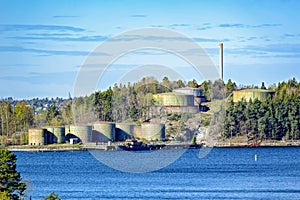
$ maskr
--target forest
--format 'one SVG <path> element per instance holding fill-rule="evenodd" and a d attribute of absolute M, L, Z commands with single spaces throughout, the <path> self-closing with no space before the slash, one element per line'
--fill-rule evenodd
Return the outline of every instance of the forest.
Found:
<path fill-rule="evenodd" d="M 275 95 L 271 98 L 271 96 L 261 101 L 257 99 L 250 100 L 248 103 L 242 100 L 234 104 L 231 98 L 229 101 L 226 108 L 226 115 L 225 119 L 223 137 L 228 138 L 236 136 L 247 136 L 248 140 L 254 140 L 258 141 L 265 140 L 296 140 L 300 139 L 300 83 L 294 78 L 286 82 L 279 83 L 268 88 L 275 91 Z"/>
<path fill-rule="evenodd" d="M 221 134 L 222 138 L 229 138 L 237 136 L 247 136 L 249 140 L 261 140 L 265 139 L 280 140 L 283 138 L 288 140 L 299 139 L 300 127 L 300 84 L 294 78 L 286 82 L 271 85 L 268 89 L 276 91 L 274 97 L 261 101 L 254 99 L 249 102 L 241 101 L 233 104 L 231 93 L 238 88 L 236 84 L 230 80 L 225 84 L 221 79 L 214 82 L 209 81 L 205 81 L 200 84 L 195 80 L 186 82 L 181 80 L 172 81 L 165 77 L 160 81 L 151 77 L 147 77 L 135 83 L 117 84 L 103 91 L 97 91 L 85 97 L 78 97 L 71 99 L 62 99 L 58 98 L 50 100 L 46 99 L 38 99 L 18 101 L 13 103 L 7 100 L 0 100 L 0 139 L 1 144 L 26 144 L 27 140 L 27 128 L 49 126 L 59 126 L 76 123 L 86 123 L 98 121 L 131 122 L 139 124 L 154 117 L 160 117 L 155 115 L 159 115 L 152 112 L 151 107 L 155 103 L 152 97 L 153 94 L 169 92 L 177 88 L 186 87 L 201 88 L 208 101 L 218 99 L 226 99 L 227 103 L 226 111 L 225 115 L 224 128 Z M 258 88 L 258 86 L 239 86 L 239 88 Z M 41 110 L 42 104 L 48 105 Z M 266 88 L 263 82 L 260 88 Z"/>

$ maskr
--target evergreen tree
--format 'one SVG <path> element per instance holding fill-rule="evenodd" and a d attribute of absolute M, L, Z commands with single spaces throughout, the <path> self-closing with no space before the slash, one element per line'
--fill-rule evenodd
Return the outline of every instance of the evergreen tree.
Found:
<path fill-rule="evenodd" d="M 58 195 L 53 192 L 51 192 L 49 196 L 45 197 L 44 200 L 61 200 Z"/>
<path fill-rule="evenodd" d="M 265 84 L 266 83 L 262 82 L 261 87 L 261 89 L 266 89 Z"/>
<path fill-rule="evenodd" d="M 21 178 L 20 173 L 17 172 L 16 167 L 16 157 L 14 154 L 7 150 L 0 149 L 0 196 L 8 197 L 13 200 L 17 200 L 22 198 L 24 194 L 26 187 L 25 183 L 21 183 L 22 179 Z"/>
<path fill-rule="evenodd" d="M 229 79 L 225 86 L 226 91 L 226 95 L 227 97 L 232 94 L 233 91 L 237 89 L 236 83 L 231 81 L 231 79 Z"/>

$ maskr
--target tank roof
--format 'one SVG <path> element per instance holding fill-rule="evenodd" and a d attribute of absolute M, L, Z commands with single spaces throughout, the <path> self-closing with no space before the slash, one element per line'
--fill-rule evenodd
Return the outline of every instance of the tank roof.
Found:
<path fill-rule="evenodd" d="M 185 87 L 181 88 L 173 89 L 175 90 L 188 90 L 186 89 L 193 90 L 202 90 L 199 88 Z"/>
<path fill-rule="evenodd" d="M 178 95 L 183 96 L 194 96 L 189 94 L 184 94 L 179 92 L 173 91 L 175 92 L 161 93 L 153 94 L 153 96 L 158 95 L 177 95 L 180 96 Z"/>
<path fill-rule="evenodd" d="M 44 130 L 46 128 L 30 128 L 27 130 Z"/>
<path fill-rule="evenodd" d="M 115 124 L 115 122 L 101 121 L 97 121 L 97 122 L 92 123 L 94 124 Z"/>
<path fill-rule="evenodd" d="M 249 88 L 243 88 L 245 89 L 240 89 L 235 91 L 239 91 L 254 92 L 275 92 L 272 90 L 261 89 Z"/>

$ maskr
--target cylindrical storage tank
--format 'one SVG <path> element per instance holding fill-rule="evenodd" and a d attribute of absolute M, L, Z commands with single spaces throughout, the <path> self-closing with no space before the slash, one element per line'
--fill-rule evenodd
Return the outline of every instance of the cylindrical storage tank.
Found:
<path fill-rule="evenodd" d="M 250 100 L 250 99 L 254 100 L 255 99 L 262 100 L 268 97 L 268 96 L 272 97 L 274 95 L 274 91 L 259 89 L 244 89 L 242 90 L 234 91 L 233 94 L 233 102 L 235 102 L 235 103 L 242 100 L 243 99 L 247 102 L 251 101 Z"/>
<path fill-rule="evenodd" d="M 77 137 L 81 140 L 82 143 L 86 143 L 91 141 L 92 131 L 92 126 L 86 125 L 70 125 L 70 134 L 71 134 Z"/>
<path fill-rule="evenodd" d="M 142 139 L 143 137 L 142 133 L 142 129 L 141 126 L 135 126 L 134 129 L 134 138 L 138 139 Z"/>
<path fill-rule="evenodd" d="M 155 123 L 145 123 L 141 125 L 142 129 L 142 134 L 144 139 L 151 140 L 164 140 L 165 138 L 165 124 Z"/>
<path fill-rule="evenodd" d="M 192 95 L 184 95 L 176 93 L 175 94 L 175 98 L 177 101 L 180 107 L 181 106 L 193 106 L 194 104 L 194 96 Z"/>
<path fill-rule="evenodd" d="M 194 104 L 194 96 L 192 95 L 188 95 L 180 93 L 160 93 L 162 94 L 157 94 L 153 95 L 153 99 L 155 100 L 156 105 L 167 106 L 193 106 Z"/>
<path fill-rule="evenodd" d="M 202 90 L 198 88 L 184 87 L 186 88 L 182 88 L 174 89 L 173 92 L 175 93 L 179 93 L 188 95 L 192 95 L 197 97 L 202 96 Z"/>
<path fill-rule="evenodd" d="M 95 136 L 93 137 L 97 139 L 97 134 L 99 138 L 99 139 L 105 137 L 110 141 L 114 141 L 116 140 L 115 133 L 115 123 L 109 122 L 98 122 L 93 124 L 93 132 Z"/>
<path fill-rule="evenodd" d="M 44 127 L 47 131 L 47 144 L 51 144 L 55 143 L 54 140 L 54 132 L 53 134 L 54 130 L 53 132 L 53 127 Z"/>
<path fill-rule="evenodd" d="M 123 141 L 127 139 L 130 139 L 134 137 L 134 129 L 135 125 L 134 124 L 124 123 L 117 123 L 116 126 L 116 140 L 119 141 Z"/>
<path fill-rule="evenodd" d="M 53 133 L 54 135 L 53 142 L 59 144 L 65 143 L 65 128 L 63 127 L 53 127 Z"/>
<path fill-rule="evenodd" d="M 28 137 L 29 145 L 37 146 L 42 145 L 48 144 L 47 143 L 47 131 L 46 129 L 38 128 L 32 128 L 34 129 L 29 129 L 28 132 Z"/>

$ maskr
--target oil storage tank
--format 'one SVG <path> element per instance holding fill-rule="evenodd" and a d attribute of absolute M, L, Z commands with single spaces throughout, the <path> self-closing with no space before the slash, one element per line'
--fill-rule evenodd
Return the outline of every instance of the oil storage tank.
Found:
<path fill-rule="evenodd" d="M 99 142 L 98 141 L 104 142 L 109 141 L 114 141 L 116 140 L 115 133 L 115 123 L 109 122 L 98 122 L 93 124 L 93 141 Z"/>
<path fill-rule="evenodd" d="M 203 96 L 203 94 L 202 90 L 198 88 L 185 87 L 183 88 L 174 89 L 173 92 L 178 93 L 180 93 L 188 95 L 199 96 Z"/>
<path fill-rule="evenodd" d="M 60 144 L 65 143 L 65 127 L 47 127 L 47 136 L 48 144 Z"/>
<path fill-rule="evenodd" d="M 33 128 L 28 130 L 28 137 L 29 145 L 37 146 L 42 145 L 48 144 L 47 143 L 47 131 L 46 129 L 38 128 Z"/>
<path fill-rule="evenodd" d="M 116 126 L 116 140 L 119 141 L 125 141 L 123 140 L 134 138 L 134 129 L 135 125 L 134 124 L 126 123 L 117 123 Z"/>
<path fill-rule="evenodd" d="M 65 128 L 63 127 L 54 127 L 54 136 L 56 140 L 56 143 L 59 144 L 65 143 Z"/>
<path fill-rule="evenodd" d="M 142 127 L 142 135 L 144 139 L 151 140 L 164 140 L 165 138 L 165 124 L 155 123 L 144 123 L 140 126 Z"/>
<path fill-rule="evenodd" d="M 53 144 L 54 142 L 54 132 L 53 134 L 54 130 L 53 132 L 53 127 L 45 127 L 43 128 L 47 130 L 46 136 L 48 137 L 46 137 L 47 143 L 48 144 Z"/>
<path fill-rule="evenodd" d="M 194 96 L 180 93 L 159 93 L 161 94 L 157 94 L 153 95 L 153 99 L 155 100 L 155 104 L 157 105 L 164 106 L 194 106 Z"/>
<path fill-rule="evenodd" d="M 135 126 L 134 129 L 134 138 L 137 139 L 142 139 L 143 138 L 142 131 L 142 127 L 140 126 Z"/>
<path fill-rule="evenodd" d="M 91 141 L 92 131 L 92 126 L 88 125 L 70 125 L 70 133 L 68 133 L 68 135 L 70 134 L 75 136 L 80 139 L 80 140 L 82 143 L 86 143 Z"/>
<path fill-rule="evenodd" d="M 254 100 L 255 99 L 262 100 L 268 97 L 268 96 L 272 97 L 273 96 L 275 92 L 270 90 L 258 89 L 241 89 L 243 90 L 238 90 L 233 92 L 233 102 L 235 102 L 235 103 L 242 100 L 243 99 L 247 102 L 251 101 L 250 100 L 250 99 Z"/>

